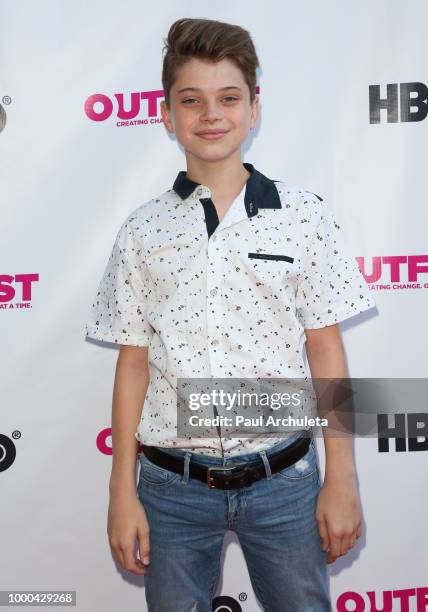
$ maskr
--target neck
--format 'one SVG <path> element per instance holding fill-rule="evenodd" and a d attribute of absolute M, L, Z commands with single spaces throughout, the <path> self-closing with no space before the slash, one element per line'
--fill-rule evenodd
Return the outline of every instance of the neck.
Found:
<path fill-rule="evenodd" d="M 250 174 L 243 165 L 240 156 L 240 151 L 238 150 L 237 155 L 218 161 L 210 161 L 202 160 L 190 155 L 186 154 L 187 168 L 186 174 L 188 178 L 209 188 L 213 196 L 226 196 L 231 193 L 239 193 L 248 179 Z"/>

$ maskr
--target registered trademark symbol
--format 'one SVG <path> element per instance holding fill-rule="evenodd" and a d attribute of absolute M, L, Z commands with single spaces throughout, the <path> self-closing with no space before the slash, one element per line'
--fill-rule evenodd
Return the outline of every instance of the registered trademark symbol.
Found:
<path fill-rule="evenodd" d="M 21 432 L 18 430 L 14 430 L 12 433 L 12 438 L 15 439 L 20 439 L 21 435 Z"/>
<path fill-rule="evenodd" d="M 3 95 L 2 102 L 6 105 L 10 105 L 12 101 L 11 97 L 6 95 L 4 97 Z"/>
<path fill-rule="evenodd" d="M 245 592 L 241 592 L 238 597 L 239 601 L 246 601 L 247 599 L 247 594 Z"/>

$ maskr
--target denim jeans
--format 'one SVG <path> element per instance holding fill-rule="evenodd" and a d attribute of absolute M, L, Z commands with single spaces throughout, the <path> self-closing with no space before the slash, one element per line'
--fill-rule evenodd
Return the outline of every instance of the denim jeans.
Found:
<path fill-rule="evenodd" d="M 141 453 L 139 459 L 141 466 L 137 490 L 139 498 L 145 509 L 150 529 L 150 562 L 145 577 L 145 593 L 149 612 L 212 612 L 212 601 L 218 584 L 223 538 L 228 529 L 234 531 L 239 539 L 255 595 L 265 612 L 331 612 L 331 606 L 328 587 L 327 552 L 323 551 L 315 517 L 316 503 L 321 483 L 314 438 L 306 455 L 296 463 L 272 475 L 266 457 L 292 443 L 300 434 L 295 432 L 266 450 L 231 458 L 216 458 L 177 449 L 162 449 L 175 456 L 180 455 L 186 458 L 183 475 L 158 467 Z M 241 489 L 233 490 L 211 489 L 198 479 L 188 478 L 188 464 L 193 459 L 207 466 L 225 466 L 252 461 L 262 457 L 267 477 Z"/>

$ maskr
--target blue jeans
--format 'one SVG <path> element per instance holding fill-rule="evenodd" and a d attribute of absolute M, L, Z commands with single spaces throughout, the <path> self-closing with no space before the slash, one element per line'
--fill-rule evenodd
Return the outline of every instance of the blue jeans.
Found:
<path fill-rule="evenodd" d="M 170 454 L 186 457 L 184 475 L 156 466 L 141 453 L 139 458 L 141 466 L 137 490 L 139 498 L 145 509 L 150 529 L 150 561 L 145 578 L 146 599 L 149 612 L 212 612 L 212 602 L 218 583 L 223 539 L 226 532 L 230 529 L 237 534 L 245 559 L 254 592 L 265 612 L 331 612 L 331 606 L 328 588 L 327 552 L 323 551 L 315 517 L 316 504 L 321 482 L 314 439 L 305 456 L 295 464 L 272 475 L 266 458 L 269 454 L 287 446 L 299 436 L 299 431 L 265 451 L 250 453 L 234 458 L 216 458 L 174 449 L 166 449 Z M 210 489 L 204 482 L 188 477 L 188 464 L 193 459 L 207 466 L 225 466 L 252 461 L 262 457 L 267 477 L 241 489 L 233 490 Z"/>

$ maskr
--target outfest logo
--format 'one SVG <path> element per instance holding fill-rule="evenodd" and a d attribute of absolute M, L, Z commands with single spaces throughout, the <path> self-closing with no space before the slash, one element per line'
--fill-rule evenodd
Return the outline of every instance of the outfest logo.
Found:
<path fill-rule="evenodd" d="M 116 93 L 111 96 L 101 93 L 93 94 L 87 98 L 84 104 L 84 109 L 85 113 L 90 120 L 97 122 L 107 121 L 113 116 L 116 120 L 116 127 L 127 127 L 131 126 L 155 124 L 163 122 L 159 112 L 159 107 L 158 103 L 159 99 L 164 97 L 164 90 L 151 90 L 153 91 L 135 92 L 126 95 L 123 93 Z M 145 116 L 139 117 L 144 114 Z"/>
<path fill-rule="evenodd" d="M 112 431 L 112 427 L 107 427 L 100 431 L 97 436 L 96 441 L 96 446 L 99 451 L 103 454 L 108 455 L 112 455 L 111 437 Z"/>
<path fill-rule="evenodd" d="M 374 591 L 368 591 L 364 594 L 353 591 L 344 592 L 337 598 L 336 605 L 337 612 L 391 612 L 395 610 L 402 612 L 426 612 L 428 609 L 428 587 L 413 587 L 411 588 L 392 590 L 385 590 L 378 593 Z"/>
<path fill-rule="evenodd" d="M 35 273 L 29 273 L 25 274 L 15 274 L 17 275 L 0 274 L 0 310 L 11 309 L 22 309 L 31 308 L 32 294 L 32 288 L 34 283 L 39 281 L 39 274 Z"/>
<path fill-rule="evenodd" d="M 421 289 L 428 289 L 428 254 L 422 254 L 420 255 L 403 255 L 381 256 L 374 256 L 370 258 L 356 257 L 359 268 L 371 290 L 398 290 Z"/>
<path fill-rule="evenodd" d="M 99 93 L 91 94 L 86 100 L 84 104 L 84 111 L 86 115 L 91 121 L 102 122 L 114 119 L 116 127 L 126 127 L 150 125 L 163 123 L 160 113 L 159 106 L 159 101 L 164 98 L 164 90 L 159 89 L 155 90 L 140 91 L 127 93 L 117 93 L 108 95 L 104 93 Z M 255 92 L 259 95 L 260 89 L 258 85 Z"/>

